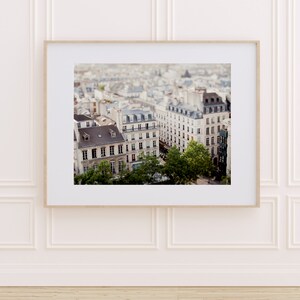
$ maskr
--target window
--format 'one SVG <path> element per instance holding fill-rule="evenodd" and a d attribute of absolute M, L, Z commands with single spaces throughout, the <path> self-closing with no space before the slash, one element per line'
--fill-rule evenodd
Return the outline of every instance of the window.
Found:
<path fill-rule="evenodd" d="M 81 128 L 81 123 L 79 121 L 77 124 L 78 128 Z"/>
<path fill-rule="evenodd" d="M 124 161 L 120 160 L 118 162 L 118 170 L 120 173 L 123 169 L 123 162 Z"/>
<path fill-rule="evenodd" d="M 114 175 L 116 172 L 115 167 L 115 163 L 116 162 L 112 161 L 110 163 L 111 169 L 111 171 Z"/>
<path fill-rule="evenodd" d="M 128 153 L 129 150 L 128 145 L 126 145 L 126 150 Z"/>
<path fill-rule="evenodd" d="M 216 105 L 214 108 L 214 112 L 217 112 L 218 111 L 218 107 Z"/>
<path fill-rule="evenodd" d="M 97 150 L 98 149 L 94 148 L 92 150 L 92 158 L 97 158 Z"/>
<path fill-rule="evenodd" d="M 123 153 L 123 145 L 118 145 L 118 153 L 121 154 Z"/>
<path fill-rule="evenodd" d="M 189 125 L 187 128 L 187 132 L 189 132 Z"/>
<path fill-rule="evenodd" d="M 156 147 L 156 141 L 153 141 L 153 147 Z"/>
<path fill-rule="evenodd" d="M 197 134 L 200 134 L 200 128 L 197 129 Z"/>
<path fill-rule="evenodd" d="M 189 142 L 189 135 L 187 135 L 187 139 Z"/>
<path fill-rule="evenodd" d="M 219 145 L 220 141 L 220 136 L 218 136 L 217 138 L 217 142 Z"/>
<path fill-rule="evenodd" d="M 132 161 L 135 161 L 136 159 L 135 154 L 132 154 Z"/>
<path fill-rule="evenodd" d="M 131 140 L 135 140 L 135 135 L 133 134 L 132 133 Z"/>
<path fill-rule="evenodd" d="M 125 126 L 123 126 L 123 131 L 126 131 L 127 127 Z"/>
<path fill-rule="evenodd" d="M 143 149 L 143 143 L 141 141 L 139 144 L 139 149 Z"/>
<path fill-rule="evenodd" d="M 220 112 L 224 111 L 223 110 L 223 106 L 220 106 Z"/>
<path fill-rule="evenodd" d="M 82 156 L 83 160 L 87 160 L 87 150 L 83 150 L 82 152 Z"/>
<path fill-rule="evenodd" d="M 141 130 L 141 124 L 138 124 L 138 130 Z"/>
<path fill-rule="evenodd" d="M 208 136 L 209 132 L 209 127 L 207 127 L 206 129 L 206 133 Z"/>
<path fill-rule="evenodd" d="M 134 152 L 135 148 L 135 144 L 131 144 L 131 148 Z"/>
<path fill-rule="evenodd" d="M 211 137 L 211 144 L 214 145 L 214 137 Z"/>
<path fill-rule="evenodd" d="M 110 155 L 114 155 L 114 146 L 110 146 L 109 149 L 110 147 Z"/>
<path fill-rule="evenodd" d="M 149 124 L 147 122 L 145 125 L 146 130 L 147 129 L 149 129 Z"/>
<path fill-rule="evenodd" d="M 211 156 L 214 156 L 214 147 L 212 147 L 211 150 Z"/>
<path fill-rule="evenodd" d="M 106 155 L 106 148 L 105 147 L 101 147 L 101 157 L 105 157 Z"/>
<path fill-rule="evenodd" d="M 220 122 L 220 116 L 218 116 L 217 121 L 218 122 Z"/>
<path fill-rule="evenodd" d="M 206 138 L 206 146 L 209 146 L 209 138 Z"/>
<path fill-rule="evenodd" d="M 209 122 L 209 118 L 206 119 L 206 123 L 208 126 Z"/>
<path fill-rule="evenodd" d="M 153 137 L 156 137 L 156 132 L 153 132 Z M 172 131 L 171 130 L 171 132 L 172 132 Z"/>
<path fill-rule="evenodd" d="M 150 136 L 148 132 L 146 134 L 146 138 L 149 138 Z"/>
<path fill-rule="evenodd" d="M 220 131 L 220 125 L 218 125 L 217 128 L 218 134 Z"/>
<path fill-rule="evenodd" d="M 83 169 L 84 172 L 87 172 L 88 171 L 88 167 L 86 166 L 84 166 Z"/>
<path fill-rule="evenodd" d="M 86 127 L 90 127 L 90 123 L 88 122 L 86 122 Z"/>
<path fill-rule="evenodd" d="M 214 134 L 215 132 L 214 131 L 214 127 L 211 127 L 211 133 Z"/>
<path fill-rule="evenodd" d="M 139 139 L 142 139 L 142 133 L 139 133 Z"/>
<path fill-rule="evenodd" d="M 184 124 L 182 129 L 185 130 L 185 127 Z"/>
<path fill-rule="evenodd" d="M 194 130 L 193 132 L 193 128 L 191 128 L 191 132 L 193 135 Z"/>
<path fill-rule="evenodd" d="M 132 129 L 133 132 L 134 130 L 134 126 L 133 124 L 131 129 Z"/>
<path fill-rule="evenodd" d="M 184 139 L 185 137 L 185 133 L 183 131 L 182 136 Z"/>
<path fill-rule="evenodd" d="M 153 151 L 152 155 L 153 153 L 153 156 L 156 156 L 156 151 Z"/>

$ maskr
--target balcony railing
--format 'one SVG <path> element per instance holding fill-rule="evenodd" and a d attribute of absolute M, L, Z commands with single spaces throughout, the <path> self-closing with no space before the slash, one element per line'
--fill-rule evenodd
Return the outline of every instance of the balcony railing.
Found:
<path fill-rule="evenodd" d="M 150 130 L 157 129 L 158 131 L 159 127 L 158 125 L 156 126 L 152 126 L 137 128 L 129 128 L 123 129 L 123 132 L 132 132 L 141 131 Z"/>

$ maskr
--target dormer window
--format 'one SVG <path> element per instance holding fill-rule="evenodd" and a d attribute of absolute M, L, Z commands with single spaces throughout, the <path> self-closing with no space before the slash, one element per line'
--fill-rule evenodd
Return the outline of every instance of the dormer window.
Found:
<path fill-rule="evenodd" d="M 205 103 L 208 103 L 208 99 L 205 99 Z"/>
<path fill-rule="evenodd" d="M 111 137 L 116 137 L 116 132 L 114 130 L 110 129 L 109 130 Z"/>
<path fill-rule="evenodd" d="M 82 138 L 84 141 L 89 141 L 90 137 L 87 133 L 83 133 Z"/>
<path fill-rule="evenodd" d="M 90 127 L 90 122 L 86 122 L 86 127 Z"/>

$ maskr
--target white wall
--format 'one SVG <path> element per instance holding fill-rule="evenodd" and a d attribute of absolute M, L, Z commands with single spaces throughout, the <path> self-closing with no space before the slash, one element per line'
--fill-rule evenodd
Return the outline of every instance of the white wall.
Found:
<path fill-rule="evenodd" d="M 82 0 L 8 0 L 2 3 L 0 14 L 1 51 L 0 62 L 1 101 L 0 194 L 0 285 L 300 285 L 300 157 L 300 136 L 299 129 L 300 101 L 296 83 L 300 81 L 300 39 L 300 4 L 295 0 Z M 43 207 L 43 111 L 43 43 L 44 39 L 121 40 L 176 40 L 208 39 L 213 40 L 261 40 L 261 208 L 157 208 L 153 207 L 133 208 L 61 208 L 47 209 Z"/>

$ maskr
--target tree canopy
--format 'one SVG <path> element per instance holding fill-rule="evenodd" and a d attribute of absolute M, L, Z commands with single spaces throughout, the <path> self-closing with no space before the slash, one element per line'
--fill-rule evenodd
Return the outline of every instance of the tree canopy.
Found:
<path fill-rule="evenodd" d="M 97 168 L 88 170 L 85 174 L 74 176 L 74 183 L 78 184 L 157 184 L 161 183 L 168 184 L 190 184 L 196 182 L 197 179 L 201 177 L 213 177 L 215 171 L 209 151 L 201 144 L 195 141 L 191 141 L 188 146 L 185 152 L 181 153 L 177 147 L 173 146 L 168 152 L 164 163 L 160 162 L 156 156 L 146 155 L 142 154 L 139 158 L 139 164 L 131 171 L 127 168 L 125 162 L 117 175 L 112 175 L 110 164 L 108 161 L 101 161 Z"/>

